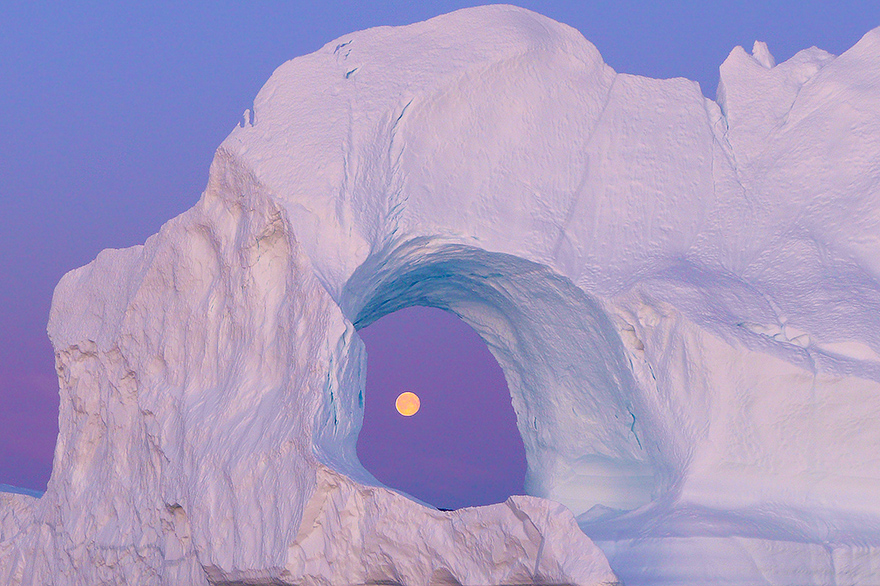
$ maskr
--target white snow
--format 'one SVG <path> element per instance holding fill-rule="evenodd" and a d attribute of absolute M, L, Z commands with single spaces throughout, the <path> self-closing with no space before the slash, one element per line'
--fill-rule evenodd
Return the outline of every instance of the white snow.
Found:
<path fill-rule="evenodd" d="M 521 8 L 494 6 L 464 10 L 411 26 L 355 32 L 279 67 L 214 157 L 208 186 L 197 206 L 169 222 L 143 246 L 102 252 L 94 262 L 65 276 L 56 289 L 49 325 L 61 382 L 61 421 L 52 479 L 42 499 L 3 495 L 0 584 L 353 584 L 390 580 L 409 585 L 535 581 L 595 584 L 616 580 L 595 540 L 625 583 L 874 584 L 880 580 L 880 81 L 880 28 L 839 57 L 810 48 L 777 65 L 763 42 L 749 54 L 737 46 L 722 66 L 717 105 L 687 79 L 657 80 L 615 73 L 577 31 Z M 367 357 L 355 329 L 413 303 L 453 310 L 482 335 L 505 371 L 528 459 L 527 496 L 489 507 L 441 514 L 380 486 L 355 458 Z"/>
<path fill-rule="evenodd" d="M 752 53 L 753 58 L 766 68 L 771 70 L 776 64 L 775 59 L 769 51 L 769 48 L 765 42 L 755 41 L 753 46 Z"/>

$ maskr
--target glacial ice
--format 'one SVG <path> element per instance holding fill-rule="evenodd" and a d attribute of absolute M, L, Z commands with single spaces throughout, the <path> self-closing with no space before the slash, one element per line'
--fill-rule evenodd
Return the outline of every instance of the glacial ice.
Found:
<path fill-rule="evenodd" d="M 697 84 L 683 79 L 657 80 L 615 73 L 577 31 L 521 8 L 493 6 L 463 10 L 411 26 L 355 32 L 279 67 L 214 156 L 207 188 L 195 207 L 168 222 L 142 246 L 102 252 L 91 264 L 66 274 L 55 291 L 49 325 L 60 383 L 60 430 L 51 480 L 43 498 L 0 493 L 0 584 L 483 584 L 491 583 L 654 584 L 875 584 L 880 582 L 880 53 L 880 28 L 838 58 L 813 47 L 777 65 L 765 44 L 756 43 L 751 56 L 738 46 L 722 65 L 717 103 L 703 97 Z M 456 313 L 483 337 L 505 372 L 527 454 L 529 494 L 498 505 L 447 512 L 430 509 L 378 484 L 355 457 L 366 358 L 356 329 L 410 304 L 436 306 Z"/>

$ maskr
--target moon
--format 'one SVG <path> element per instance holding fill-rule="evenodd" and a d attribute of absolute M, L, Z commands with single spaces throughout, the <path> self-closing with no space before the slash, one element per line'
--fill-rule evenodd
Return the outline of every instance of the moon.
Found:
<path fill-rule="evenodd" d="M 401 415 L 409 417 L 415 415 L 418 411 L 420 407 L 420 399 L 415 393 L 407 391 L 400 394 L 397 398 L 395 404 L 396 409 Z"/>

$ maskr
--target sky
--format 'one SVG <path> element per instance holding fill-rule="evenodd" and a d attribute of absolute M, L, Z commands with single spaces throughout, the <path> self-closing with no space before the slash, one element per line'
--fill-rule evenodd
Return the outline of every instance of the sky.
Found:
<path fill-rule="evenodd" d="M 349 32 L 380 25 L 402 25 L 482 2 L 441 1 L 313 2 L 53 2 L 0 0 L 0 111 L 4 112 L 0 148 L 0 444 L 0 483 L 44 490 L 49 477 L 57 430 L 58 398 L 52 351 L 45 332 L 53 288 L 64 273 L 92 260 L 100 250 L 140 244 L 170 218 L 194 205 L 205 185 L 214 150 L 232 129 L 274 69 L 287 60 L 308 53 Z M 766 40 L 778 63 L 813 45 L 839 55 L 880 22 L 880 1 L 819 2 L 814 0 L 618 1 L 523 1 L 518 4 L 580 29 L 616 71 L 662 78 L 683 76 L 698 81 L 706 96 L 714 99 L 720 65 L 733 47 Z M 424 341 L 427 353 L 458 361 L 453 351 L 474 333 L 435 311 L 413 310 L 399 316 L 388 316 L 362 332 L 368 348 L 367 418 L 358 448 L 376 475 L 393 474 L 397 486 L 436 504 L 481 503 L 521 486 L 522 467 L 515 435 L 498 455 L 496 483 L 462 487 L 471 476 L 460 459 L 434 456 L 455 453 L 446 441 L 461 433 L 446 406 L 430 418 L 432 401 L 458 402 L 477 393 L 498 423 L 510 415 L 509 397 L 489 355 L 482 366 L 469 368 L 483 390 L 460 380 L 444 382 L 443 397 L 417 380 L 419 371 L 400 367 L 412 379 L 380 373 L 384 359 L 402 360 L 409 340 Z M 439 495 L 423 469 L 389 466 L 393 458 L 370 434 L 394 431 L 404 438 L 416 428 L 434 434 L 417 461 L 463 481 Z M 424 412 L 408 420 L 381 409 L 384 394 L 418 382 L 425 397 Z M 372 378 L 382 381 L 370 396 Z"/>
<path fill-rule="evenodd" d="M 511 494 L 522 494 L 526 466 L 523 442 L 517 431 L 515 416 L 503 372 L 478 334 L 455 315 L 436 308 L 411 307 L 389 314 L 359 332 L 368 350 L 364 423 L 357 446 L 359 459 L 380 481 L 436 506 L 451 509 L 502 502 Z M 397 396 L 404 391 L 414 392 L 420 399 L 420 410 L 411 417 L 403 417 L 393 408 Z"/>

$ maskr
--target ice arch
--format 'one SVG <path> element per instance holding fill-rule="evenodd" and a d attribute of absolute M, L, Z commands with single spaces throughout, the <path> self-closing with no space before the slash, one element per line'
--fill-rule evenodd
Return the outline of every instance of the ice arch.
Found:
<path fill-rule="evenodd" d="M 655 80 L 616 74 L 576 31 L 523 9 L 495 5 L 462 11 L 411 26 L 354 33 L 279 68 L 255 99 L 253 114 L 220 145 L 202 199 L 141 246 L 102 252 L 93 262 L 66 275 L 55 290 L 48 331 L 56 352 L 61 398 L 60 432 L 52 476 L 44 498 L 0 494 L 0 582 L 15 584 L 196 584 L 401 583 L 405 584 L 604 583 L 615 581 L 608 560 L 627 583 L 875 584 L 880 548 L 880 269 L 878 259 L 880 192 L 880 31 L 871 32 L 839 58 L 813 48 L 775 66 L 759 44 L 751 56 L 738 47 L 723 64 L 717 104 L 687 80 Z M 364 358 L 355 325 L 417 300 L 455 311 L 484 336 L 507 373 L 529 451 L 529 488 L 570 506 L 532 496 L 444 515 L 377 485 L 355 458 Z"/>
<path fill-rule="evenodd" d="M 527 456 L 526 491 L 565 503 L 577 516 L 598 505 L 602 509 L 632 510 L 648 503 L 659 489 L 665 472 L 661 450 L 652 439 L 651 415 L 639 418 L 645 411 L 617 332 L 600 305 L 562 276 L 526 259 L 421 237 L 366 259 L 345 285 L 341 305 L 356 327 L 363 327 L 385 315 L 411 305 L 426 305 L 454 312 L 479 333 L 494 354 L 506 376 Z"/>

